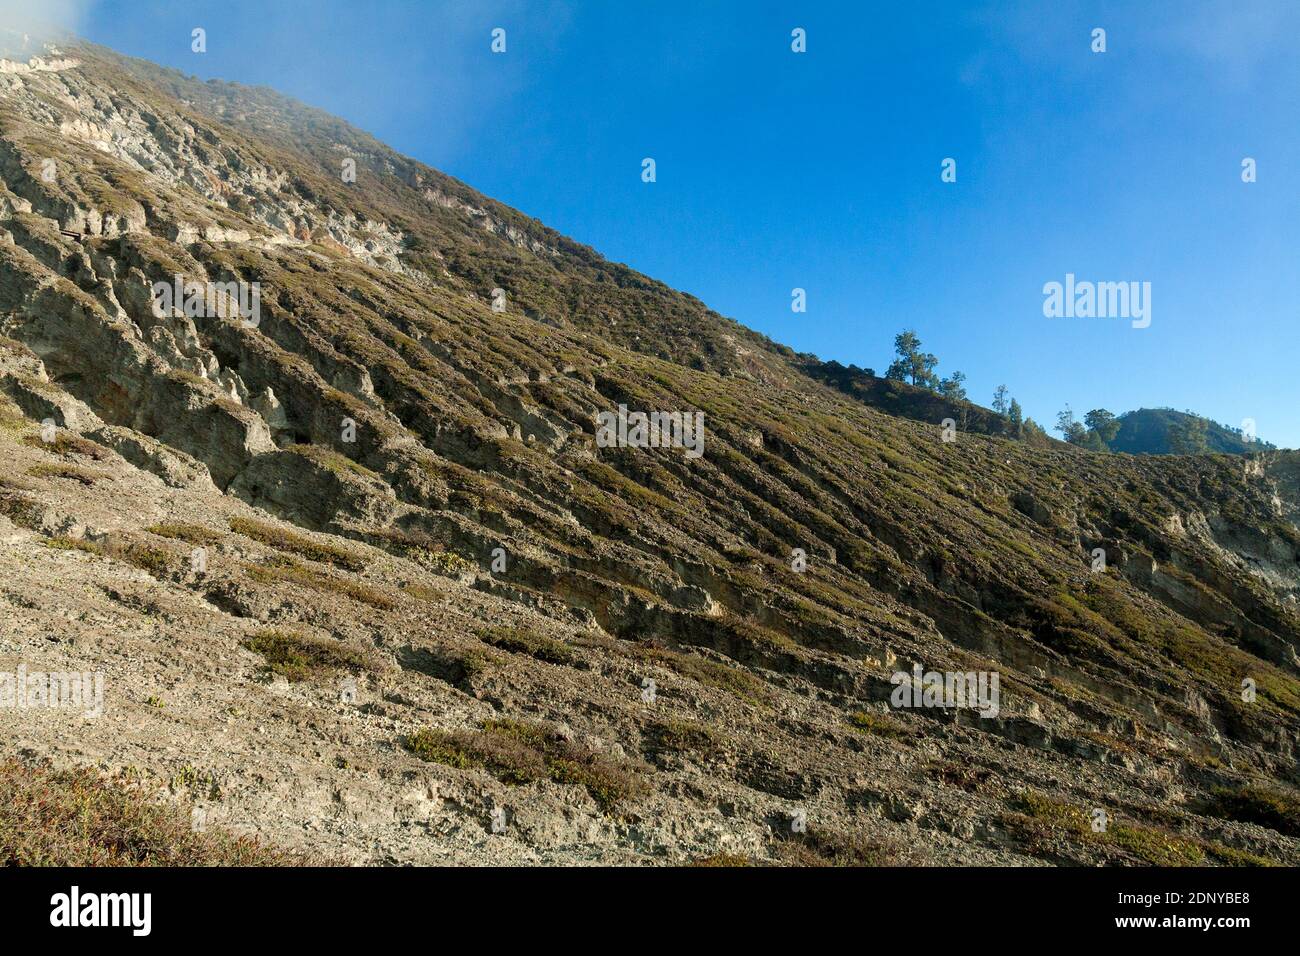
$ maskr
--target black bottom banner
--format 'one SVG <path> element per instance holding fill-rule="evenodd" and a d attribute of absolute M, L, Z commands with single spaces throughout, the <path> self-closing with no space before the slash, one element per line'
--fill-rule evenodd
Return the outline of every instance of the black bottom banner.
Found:
<path fill-rule="evenodd" d="M 1110 869 L 360 869 L 324 869 L 0 870 L 0 912 L 12 939 L 45 934 L 111 938 L 128 943 L 247 942 L 252 936 L 264 942 L 343 944 L 372 942 L 376 932 L 445 932 L 476 927 L 498 941 L 518 934 L 520 941 L 538 942 L 556 931 L 556 920 L 572 921 L 571 930 L 604 926 L 637 937 L 691 926 L 691 936 L 714 935 L 734 941 L 752 931 L 770 932 L 786 921 L 811 943 L 824 933 L 828 943 L 866 920 L 876 942 L 893 928 L 916 941 L 934 932 L 936 941 L 961 931 L 972 944 L 986 934 L 1001 943 L 1050 931 L 1054 940 L 1106 937 L 1184 938 L 1193 933 L 1227 943 L 1260 930 L 1280 932 L 1294 923 L 1293 871 L 1283 870 L 1213 869 Z"/>

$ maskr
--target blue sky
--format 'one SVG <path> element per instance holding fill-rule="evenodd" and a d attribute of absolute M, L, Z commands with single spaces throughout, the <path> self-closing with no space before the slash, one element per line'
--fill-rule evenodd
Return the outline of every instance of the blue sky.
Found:
<path fill-rule="evenodd" d="M 228 0 L 184 3 L 103 1 L 83 3 L 73 28 L 92 40 L 199 75 L 266 84 L 342 116 L 394 146 L 799 350 L 885 371 L 896 331 L 914 327 L 945 372 L 964 370 L 972 398 L 986 404 L 1002 382 L 1045 425 L 1067 402 L 1078 412 L 1171 404 L 1235 425 L 1253 417 L 1263 438 L 1300 447 L 1300 188 L 1300 60 L 1291 48 L 1300 32 L 1300 5 L 1289 0 L 1220 2 L 802 3 L 647 0 L 400 2 Z M 1124 319 L 1044 318 L 1042 287 L 1068 273 L 1087 280 L 1151 282 L 1152 324 L 1136 330 Z M 190 29 L 207 29 L 208 53 L 190 52 Z M 939 167 L 946 156 L 957 160 L 957 183 L 942 183 Z M 507 53 L 489 51 L 492 28 L 507 29 Z M 793 287 L 807 289 L 808 312 L 790 311 Z M 1257 160 L 1258 182 L 1241 182 L 1242 158 Z M 658 182 L 641 182 L 642 158 L 656 159 Z M 791 52 L 790 31 L 807 30 L 807 53 Z M 1090 51 L 1094 27 L 1107 30 L 1107 52 Z"/>

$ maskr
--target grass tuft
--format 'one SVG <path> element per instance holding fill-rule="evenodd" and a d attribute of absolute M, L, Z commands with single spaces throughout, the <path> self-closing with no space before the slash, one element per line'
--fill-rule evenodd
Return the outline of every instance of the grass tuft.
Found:
<path fill-rule="evenodd" d="M 790 833 L 783 836 L 777 848 L 777 856 L 784 865 L 800 867 L 874 867 L 891 865 L 895 860 L 895 853 L 883 844 L 869 839 L 860 834 L 808 828 L 802 833 Z"/>
<path fill-rule="evenodd" d="M 1224 819 L 1257 824 L 1292 837 L 1300 836 L 1300 799 L 1294 794 L 1278 788 L 1249 784 L 1238 788 L 1218 788 L 1213 791 L 1210 802 L 1206 810 L 1209 815 Z"/>
<path fill-rule="evenodd" d="M 318 542 L 304 535 L 266 523 L 240 517 L 230 518 L 230 526 L 233 531 L 246 536 L 277 550 L 349 571 L 358 572 L 365 569 L 366 563 L 362 557 L 348 550 L 332 545 Z"/>
<path fill-rule="evenodd" d="M 408 736 L 403 743 L 407 749 L 421 759 L 461 769 L 484 769 L 504 782 L 518 785 L 546 779 L 562 784 L 583 787 L 606 813 L 612 812 L 618 805 L 644 792 L 646 785 L 639 775 L 640 765 L 599 753 L 563 737 L 546 725 L 508 719 L 486 721 L 481 731 L 446 731 L 423 729 Z"/>
<path fill-rule="evenodd" d="M 195 524 L 185 523 L 161 523 L 150 526 L 145 529 L 149 533 L 166 538 L 180 540 L 197 545 L 213 545 L 221 541 L 224 535 L 216 530 Z"/>
<path fill-rule="evenodd" d="M 902 739 L 912 736 L 910 730 L 897 720 L 887 715 L 866 711 L 858 711 L 848 715 L 847 720 L 849 724 L 859 731 L 875 735 L 897 739 Z"/>
<path fill-rule="evenodd" d="M 373 656 L 332 639 L 311 637 L 273 629 L 267 629 L 255 633 L 242 642 L 242 646 L 264 657 L 267 663 L 267 670 L 295 683 L 321 677 L 341 671 L 359 672 L 373 667 Z"/>
<path fill-rule="evenodd" d="M 188 813 L 178 808 L 150 803 L 134 790 L 107 779 L 90 770 L 53 771 L 11 760 L 0 761 L 0 866 L 114 867 L 133 866 L 290 866 L 325 863 L 276 850 L 245 837 L 237 837 L 216 827 L 194 832 Z"/>
<path fill-rule="evenodd" d="M 22 440 L 24 444 L 66 458 L 74 456 L 88 457 L 96 461 L 107 461 L 111 456 L 111 452 L 98 443 L 74 434 L 60 430 L 51 441 L 46 441 L 38 434 L 26 434 Z"/>
<path fill-rule="evenodd" d="M 77 481 L 84 486 L 93 486 L 98 479 L 105 477 L 104 473 L 69 464 L 58 464 L 38 463 L 27 470 L 26 475 L 42 479 L 57 478 Z"/>
<path fill-rule="evenodd" d="M 478 631 L 478 637 L 487 644 L 512 653 L 525 654 L 539 660 L 555 664 L 572 666 L 577 660 L 572 650 L 567 644 L 533 631 L 524 631 L 498 627 Z"/>
<path fill-rule="evenodd" d="M 387 610 L 397 606 L 397 602 L 382 590 L 366 583 L 323 573 L 289 558 L 280 557 L 262 564 L 247 563 L 243 565 L 244 572 L 252 580 L 262 584 L 290 583 L 316 590 L 337 593 L 360 603 Z"/>
<path fill-rule="evenodd" d="M 746 867 L 753 866 L 753 861 L 750 857 L 737 854 L 717 853 L 695 859 L 690 862 L 688 866 L 702 868 L 717 868 Z"/>
<path fill-rule="evenodd" d="M 55 536 L 45 539 L 42 543 L 49 548 L 57 550 L 77 550 L 98 555 L 103 553 L 102 547 L 95 542 L 82 538 L 77 538 L 65 536 Z"/>

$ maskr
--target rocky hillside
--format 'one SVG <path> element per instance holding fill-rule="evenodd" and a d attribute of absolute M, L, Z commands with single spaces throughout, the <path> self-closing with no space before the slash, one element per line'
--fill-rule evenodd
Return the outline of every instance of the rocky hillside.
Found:
<path fill-rule="evenodd" d="M 865 388 L 324 115 L 266 90 L 198 80 L 73 41 L 0 69 L 0 672 L 102 672 L 102 714 L 36 706 L 0 710 L 5 751 L 57 771 L 93 767 L 114 783 L 285 851 L 361 863 L 1300 863 L 1296 738 L 1300 725 L 1300 459 L 1295 454 L 1145 458 L 1010 441 L 943 407 L 892 415 Z M 605 447 L 597 427 L 619 409 L 704 413 L 703 447 Z M 898 672 L 927 671 L 996 674 L 998 707 L 893 707 Z M 255 284 L 257 309 L 233 312 L 227 294 Z"/>

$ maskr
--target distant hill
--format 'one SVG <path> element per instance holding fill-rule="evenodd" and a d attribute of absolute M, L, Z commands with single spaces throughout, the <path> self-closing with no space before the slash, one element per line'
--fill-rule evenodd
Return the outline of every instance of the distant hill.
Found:
<path fill-rule="evenodd" d="M 1169 454 L 1170 450 L 1167 437 L 1169 428 L 1172 424 L 1200 417 L 1190 413 L 1168 408 L 1144 409 L 1127 412 L 1119 417 L 1121 427 L 1115 439 L 1108 443 L 1111 451 L 1135 454 Z M 1256 439 L 1252 442 L 1246 442 L 1239 431 L 1207 419 L 1207 434 L 1208 450 L 1213 453 L 1245 454 L 1249 452 L 1275 448 L 1273 444 Z"/>

